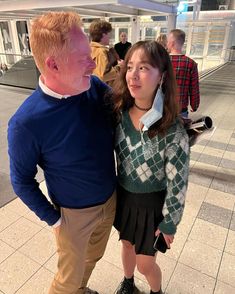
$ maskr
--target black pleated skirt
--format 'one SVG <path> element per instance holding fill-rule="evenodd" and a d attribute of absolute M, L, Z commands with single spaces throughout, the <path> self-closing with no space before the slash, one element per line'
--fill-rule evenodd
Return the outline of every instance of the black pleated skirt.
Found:
<path fill-rule="evenodd" d="M 166 190 L 150 193 L 132 193 L 127 191 L 119 185 L 117 191 L 117 207 L 115 219 L 114 223 L 114 227 L 119 231 L 121 240 L 126 240 L 135 246 L 135 250 L 136 254 L 140 254 L 154 256 L 156 252 L 153 247 L 154 242 L 155 238 L 155 232 L 157 229 L 159 224 L 163 219 L 162 211 L 166 194 Z"/>

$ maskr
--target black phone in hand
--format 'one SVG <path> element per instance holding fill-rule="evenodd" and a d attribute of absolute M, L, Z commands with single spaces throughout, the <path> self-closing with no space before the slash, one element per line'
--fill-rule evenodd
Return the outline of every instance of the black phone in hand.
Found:
<path fill-rule="evenodd" d="M 154 249 L 163 253 L 165 253 L 167 249 L 169 249 L 166 242 L 164 237 L 162 233 L 161 232 L 158 236 L 157 235 L 154 243 L 153 246 Z"/>

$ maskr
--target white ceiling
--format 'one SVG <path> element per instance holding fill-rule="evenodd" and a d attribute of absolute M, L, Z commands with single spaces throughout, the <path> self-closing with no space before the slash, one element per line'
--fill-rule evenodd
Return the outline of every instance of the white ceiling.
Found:
<path fill-rule="evenodd" d="M 0 20 L 19 19 L 30 19 L 36 16 L 44 13 L 50 10 L 75 10 L 83 17 L 93 16 L 98 17 L 109 17 L 126 16 L 126 17 L 138 15 L 156 15 L 160 13 L 169 14 L 176 13 L 176 8 L 179 1 L 177 0 L 128 0 L 34 0 L 0 0 Z"/>

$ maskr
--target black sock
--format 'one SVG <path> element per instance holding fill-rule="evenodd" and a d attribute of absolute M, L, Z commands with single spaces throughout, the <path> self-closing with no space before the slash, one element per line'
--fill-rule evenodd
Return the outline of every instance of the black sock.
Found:
<path fill-rule="evenodd" d="M 134 276 L 130 277 L 132 278 L 127 278 L 125 277 L 123 278 L 131 284 L 135 283 L 134 282 Z"/>

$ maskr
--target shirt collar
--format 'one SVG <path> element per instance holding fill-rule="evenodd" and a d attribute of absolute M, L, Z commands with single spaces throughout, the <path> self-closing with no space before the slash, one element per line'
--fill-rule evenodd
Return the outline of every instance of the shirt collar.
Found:
<path fill-rule="evenodd" d="M 46 86 L 42 81 L 40 77 L 39 78 L 39 85 L 43 92 L 48 95 L 58 99 L 67 98 L 71 96 L 72 95 L 62 95 L 53 91 Z"/>

